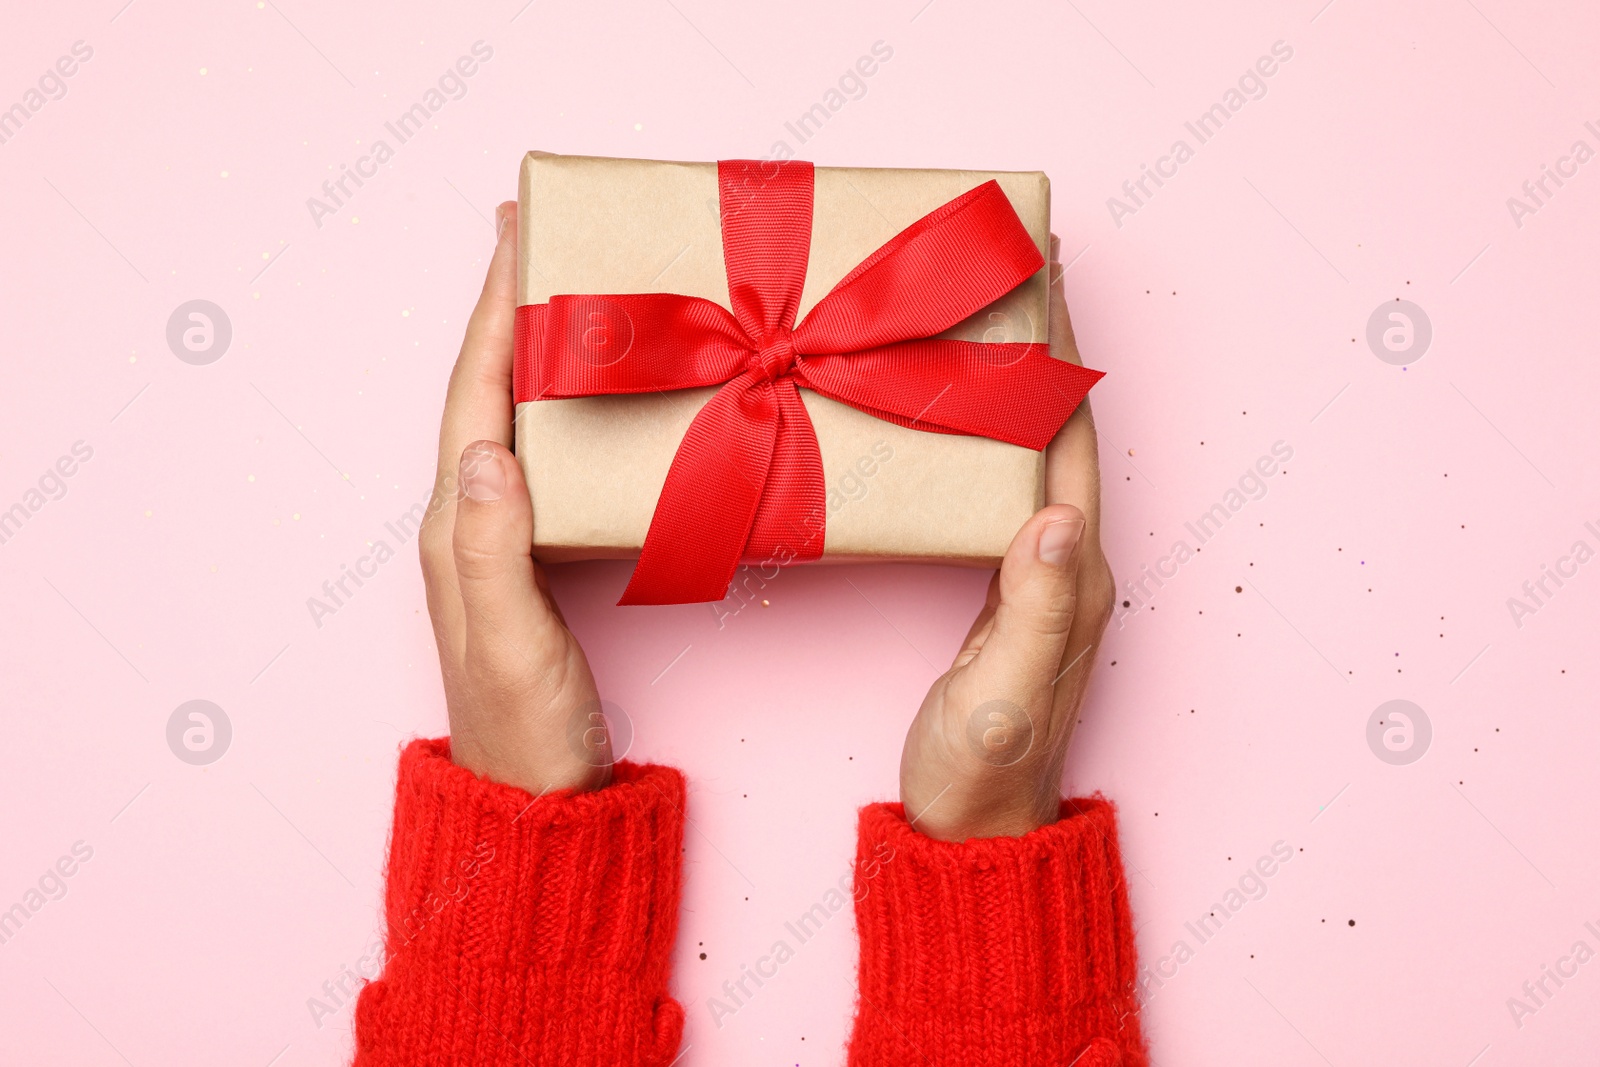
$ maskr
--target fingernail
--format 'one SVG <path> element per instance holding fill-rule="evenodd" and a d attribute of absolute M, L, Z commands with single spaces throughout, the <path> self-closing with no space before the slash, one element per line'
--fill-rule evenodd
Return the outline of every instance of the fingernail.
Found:
<path fill-rule="evenodd" d="M 502 237 L 505 229 L 508 218 L 508 214 L 505 205 L 502 204 L 496 208 L 496 229 L 497 241 Z"/>
<path fill-rule="evenodd" d="M 1042 532 L 1039 544 L 1039 557 L 1042 562 L 1052 565 L 1061 565 L 1066 563 L 1080 538 L 1086 521 L 1082 517 L 1055 521 L 1046 526 Z"/>
<path fill-rule="evenodd" d="M 498 455 L 492 449 L 470 445 L 461 456 L 459 471 L 463 495 L 476 501 L 493 503 L 502 497 L 505 487 L 505 477 Z"/>

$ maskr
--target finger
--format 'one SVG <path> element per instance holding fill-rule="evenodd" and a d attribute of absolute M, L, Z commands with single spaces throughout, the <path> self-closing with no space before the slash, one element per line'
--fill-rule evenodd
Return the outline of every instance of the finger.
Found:
<path fill-rule="evenodd" d="M 987 588 L 985 603 L 970 628 L 952 664 L 952 668 L 959 668 L 975 657 L 992 630 L 994 615 L 999 603 L 999 571 L 995 571 Z"/>
<path fill-rule="evenodd" d="M 1069 741 L 1094 657 L 1090 655 L 1100 639 L 1114 596 L 1114 586 L 1100 541 L 1101 485 L 1098 452 L 1099 437 L 1090 400 L 1085 398 L 1046 450 L 1046 502 L 1074 506 L 1086 517 L 1074 575 L 1074 612 L 1061 663 L 1055 675 L 1054 715 L 1066 727 L 1058 736 L 1063 747 Z M 1064 269 L 1057 263 L 1052 264 L 1049 291 L 1052 354 L 1082 365 L 1065 298 Z"/>
<path fill-rule="evenodd" d="M 458 462 L 465 445 L 479 439 L 511 444 L 511 374 L 516 296 L 517 213 L 514 201 L 497 208 L 497 241 L 480 297 L 469 321 L 462 347 L 449 382 L 441 427 L 434 493 L 423 526 L 421 549 L 430 609 L 441 651 L 447 662 L 460 660 L 462 611 L 452 575 L 451 545 L 458 488 L 456 482 Z"/>
<path fill-rule="evenodd" d="M 1098 457 L 1098 437 L 1089 400 L 1085 398 L 1046 450 L 1046 502 L 1071 504 L 1084 513 L 1093 543 L 1098 545 L 1100 483 Z M 1050 305 L 1049 318 L 1052 355 L 1082 365 L 1073 334 L 1065 299 L 1063 278 L 1057 264 L 1053 271 L 1049 293 Z"/>
<path fill-rule="evenodd" d="M 1014 686 L 1046 692 L 1053 682 L 1064 652 L 1075 611 L 1077 567 L 1086 521 L 1080 510 L 1067 505 L 1050 505 L 1035 514 L 1018 532 L 1003 559 L 998 578 L 998 600 L 991 629 L 977 656 L 985 674 L 1006 679 Z"/>
<path fill-rule="evenodd" d="M 1071 504 L 1084 513 L 1092 529 L 1098 530 L 1100 511 L 1099 501 L 1101 488 L 1098 454 L 1098 434 L 1086 401 L 1069 419 L 1046 449 L 1045 500 L 1051 504 Z"/>
<path fill-rule="evenodd" d="M 1048 303 L 1049 339 L 1053 356 L 1082 366 L 1082 361 L 1076 343 L 1064 294 L 1064 269 L 1059 261 L 1059 239 L 1052 234 L 1052 253 L 1049 271 Z"/>
<path fill-rule="evenodd" d="M 559 625 L 540 587 L 540 579 L 530 553 L 533 533 L 533 513 L 525 482 L 512 454 L 498 442 L 476 441 L 463 450 L 457 467 L 460 487 L 452 545 L 456 576 L 463 606 L 464 666 L 471 676 L 493 682 L 544 675 L 548 671 Z"/>
<path fill-rule="evenodd" d="M 469 319 L 461 351 L 450 378 L 440 436 L 439 469 L 442 475 L 452 473 L 465 446 L 475 440 L 491 440 L 510 447 L 512 420 L 512 373 L 517 274 L 517 204 L 508 201 L 497 208 L 498 239 L 480 296 Z"/>
<path fill-rule="evenodd" d="M 1070 328 L 1067 324 L 1059 259 L 1061 243 L 1058 235 L 1051 232 L 1049 242 L 1049 281 L 1052 354 L 1063 359 L 1066 350 L 1061 347 L 1062 339 L 1070 336 Z M 999 587 L 1000 575 L 997 571 L 988 587 L 985 604 L 970 628 L 953 662 L 954 667 L 963 666 L 975 656 L 991 632 L 995 613 L 999 603 Z M 1047 503 L 1059 502 L 1052 496 L 1047 496 Z"/>

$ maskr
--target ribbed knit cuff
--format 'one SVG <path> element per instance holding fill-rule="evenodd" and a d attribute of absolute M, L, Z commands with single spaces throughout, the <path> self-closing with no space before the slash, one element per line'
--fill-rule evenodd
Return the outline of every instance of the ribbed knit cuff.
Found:
<path fill-rule="evenodd" d="M 914 1064 L 1023 1067 L 1141 1067 L 1147 1062 L 1136 1015 L 1134 939 L 1111 805 L 1099 797 L 1061 802 L 1061 820 L 1019 838 L 972 839 L 958 845 L 929 838 L 908 825 L 900 804 L 873 804 L 860 811 L 855 887 L 857 924 L 861 944 L 858 1015 L 848 1061 L 854 1067 Z"/>
<path fill-rule="evenodd" d="M 667 1065 L 678 1052 L 684 1013 L 666 990 L 677 919 L 685 790 L 682 775 L 668 767 L 617 763 L 611 784 L 592 793 L 541 796 L 484 780 L 450 762 L 448 739 L 412 742 L 401 754 L 386 896 L 386 955 L 383 975 L 361 993 L 356 1015 L 358 1067 L 473 1065 Z"/>

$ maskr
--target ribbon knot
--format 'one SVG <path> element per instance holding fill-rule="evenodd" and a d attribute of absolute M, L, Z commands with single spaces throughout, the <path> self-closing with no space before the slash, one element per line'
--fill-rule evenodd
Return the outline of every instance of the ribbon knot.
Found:
<path fill-rule="evenodd" d="M 825 540 L 826 495 L 820 451 L 799 386 L 902 426 L 933 432 L 978 435 L 1041 451 L 1102 374 L 1050 356 L 1047 343 L 989 343 L 941 339 L 937 335 L 986 307 L 1040 271 L 1045 261 L 998 184 L 989 180 L 906 227 L 850 272 L 796 325 L 812 237 L 814 170 L 809 162 L 722 161 L 717 169 L 729 304 L 668 293 L 557 297 L 517 308 L 514 373 L 515 402 L 722 386 L 695 415 L 671 464 L 623 604 L 671 604 L 721 600 L 740 561 L 783 564 L 820 558 Z M 616 340 L 599 361 L 583 346 L 600 319 Z"/>
<path fill-rule="evenodd" d="M 795 355 L 792 330 L 781 328 L 752 353 L 746 368 L 755 375 L 758 382 L 772 382 L 789 376 L 794 369 Z"/>

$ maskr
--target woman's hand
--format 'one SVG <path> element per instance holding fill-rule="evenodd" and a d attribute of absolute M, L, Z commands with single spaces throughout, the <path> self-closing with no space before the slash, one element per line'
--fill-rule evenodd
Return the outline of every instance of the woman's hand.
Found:
<path fill-rule="evenodd" d="M 1115 586 L 1099 540 L 1099 480 L 1097 440 L 1088 401 L 1083 402 L 1049 446 L 1046 455 L 1046 505 L 1018 532 L 988 590 L 987 598 L 950 670 L 932 686 L 908 732 L 901 764 L 901 797 L 908 821 L 928 836 L 956 842 L 975 837 L 1018 836 L 1059 819 L 1061 770 L 1098 645 L 1114 604 Z M 1064 303 L 1058 239 L 1051 237 L 1050 340 L 1053 354 L 1080 363 Z"/>
<path fill-rule="evenodd" d="M 498 239 L 482 293 L 469 321 L 460 354 L 450 379 L 442 422 L 435 490 L 420 537 L 422 567 L 448 704 L 453 762 L 490 779 L 535 793 L 599 788 L 610 780 L 612 756 L 596 685 L 585 656 L 551 597 L 543 569 L 532 560 L 533 513 L 525 480 L 509 448 L 513 439 L 512 365 L 517 271 L 517 204 L 505 203 L 497 211 Z"/>

